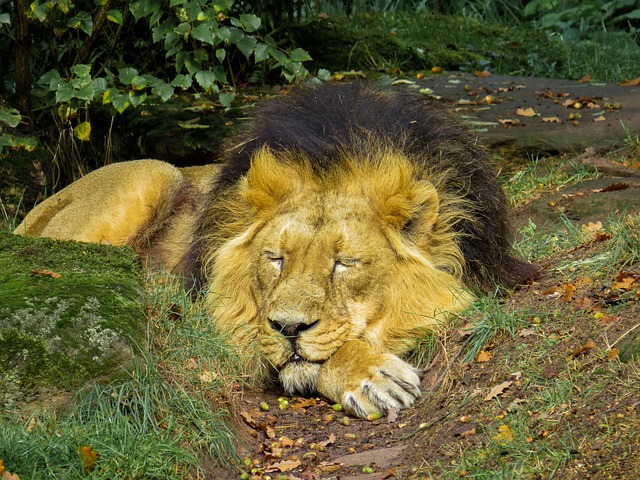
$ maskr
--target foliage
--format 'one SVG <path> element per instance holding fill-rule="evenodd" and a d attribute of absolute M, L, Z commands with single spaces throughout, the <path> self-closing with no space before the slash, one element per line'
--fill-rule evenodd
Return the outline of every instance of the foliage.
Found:
<path fill-rule="evenodd" d="M 636 0 L 590 0 L 577 2 L 565 0 L 532 0 L 527 3 L 523 13 L 530 17 L 539 17 L 538 23 L 542 28 L 552 30 L 561 34 L 568 39 L 578 39 L 597 30 L 606 31 L 614 28 L 622 30 L 636 31 L 640 17 L 640 9 Z"/>
<path fill-rule="evenodd" d="M 88 141 L 92 132 L 88 109 L 93 105 L 104 105 L 119 113 L 150 100 L 166 102 L 176 93 L 187 90 L 215 96 L 223 107 L 229 107 L 233 100 L 238 71 L 260 67 L 279 72 L 288 82 L 307 73 L 302 63 L 311 58 L 301 49 L 283 50 L 273 36 L 261 33 L 262 20 L 256 14 L 240 11 L 228 15 L 234 0 L 201 1 L 197 0 L 139 0 L 132 2 L 117 0 L 71 2 L 67 0 L 25 2 L 25 10 L 11 8 L 13 2 L 2 0 L 0 4 L 0 34 L 19 47 L 21 30 L 26 25 L 28 38 L 33 38 L 26 50 L 33 71 L 24 79 L 18 57 L 12 58 L 11 49 L 0 49 L 0 61 L 9 67 L 9 76 L 4 80 L 10 87 L 3 93 L 13 95 L 18 108 L 0 105 L 0 148 L 5 147 L 33 149 L 36 141 L 13 133 L 15 127 L 40 126 L 47 120 L 37 113 L 52 107 L 61 129 L 69 129 L 77 140 Z M 36 102 L 34 110 L 27 107 L 31 100 Z M 33 83 L 36 90 L 29 91 Z"/>

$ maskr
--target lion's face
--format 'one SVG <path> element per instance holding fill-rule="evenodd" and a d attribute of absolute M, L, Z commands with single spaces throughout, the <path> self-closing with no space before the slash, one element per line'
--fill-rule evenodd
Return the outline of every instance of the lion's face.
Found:
<path fill-rule="evenodd" d="M 289 198 L 278 214 L 263 227 L 253 241 L 255 255 L 253 263 L 255 281 L 252 288 L 256 298 L 259 315 L 261 344 L 267 358 L 280 372 L 280 379 L 287 390 L 303 392 L 313 389 L 321 364 L 332 356 L 335 351 L 348 340 L 363 338 L 367 329 L 380 318 L 388 275 L 392 274 L 393 266 L 397 261 L 393 250 L 381 229 L 376 213 L 366 199 L 341 196 L 333 192 L 306 193 Z"/>
<path fill-rule="evenodd" d="M 379 352 L 399 352 L 411 345 L 417 331 L 432 328 L 443 312 L 459 309 L 470 300 L 459 292 L 461 284 L 453 269 L 460 264 L 460 253 L 452 237 L 439 234 L 440 241 L 434 242 L 432 233 L 439 219 L 439 197 L 433 184 L 420 179 L 411 163 L 384 150 L 366 162 L 345 158 L 334 171 L 316 172 L 303 159 L 276 158 L 266 149 L 253 160 L 249 173 L 229 196 L 228 203 L 217 218 L 233 218 L 225 233 L 227 241 L 211 254 L 209 266 L 210 289 L 217 295 L 212 301 L 212 315 L 242 349 L 257 343 L 262 357 L 279 372 L 280 379 L 287 392 L 313 392 L 323 364 L 350 340 L 363 341 Z"/>

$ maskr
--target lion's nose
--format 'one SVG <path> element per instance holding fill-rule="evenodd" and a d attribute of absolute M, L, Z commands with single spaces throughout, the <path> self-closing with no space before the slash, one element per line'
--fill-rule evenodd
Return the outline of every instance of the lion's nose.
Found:
<path fill-rule="evenodd" d="M 318 319 L 310 322 L 298 321 L 281 321 L 269 320 L 269 323 L 272 329 L 282 334 L 287 337 L 292 338 L 296 338 L 303 332 L 315 326 L 318 322 Z"/>

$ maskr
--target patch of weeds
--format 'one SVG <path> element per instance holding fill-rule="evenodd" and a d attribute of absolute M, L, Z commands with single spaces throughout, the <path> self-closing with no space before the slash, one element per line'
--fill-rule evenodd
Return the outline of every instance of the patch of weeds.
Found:
<path fill-rule="evenodd" d="M 228 465 L 235 457 L 234 436 L 227 423 L 229 414 L 221 407 L 223 393 L 228 390 L 235 361 L 198 303 L 192 303 L 188 295 L 172 277 L 150 279 L 148 348 L 135 350 L 133 368 L 128 377 L 105 386 L 93 384 L 79 394 L 73 405 L 66 410 L 42 409 L 25 420 L 16 414 L 0 416 L 0 458 L 7 470 L 24 478 L 41 479 L 90 477 L 97 479 L 178 479 L 199 477 L 203 472 L 199 455 L 208 455 L 215 464 Z"/>
<path fill-rule="evenodd" d="M 182 445 L 182 437 L 177 430 L 181 418 L 171 407 L 183 394 L 158 378 L 156 373 L 149 365 L 139 362 L 129 381 L 104 388 L 95 385 L 82 395 L 69 413 L 46 410 L 38 412 L 25 421 L 16 416 L 6 416 L 0 420 L 0 456 L 6 469 L 21 477 L 35 479 L 80 478 L 91 472 L 91 478 L 100 479 L 126 478 L 131 479 L 178 479 L 198 470 L 197 456 Z M 82 457 L 80 451 L 83 447 L 93 450 L 97 455 L 93 460 Z"/>
<path fill-rule="evenodd" d="M 200 301 L 193 301 L 189 292 L 182 288 L 180 279 L 163 274 L 157 274 L 149 280 L 150 336 L 153 340 L 153 351 L 157 358 L 161 377 L 171 384 L 176 391 L 182 392 L 180 399 L 173 402 L 172 406 L 184 420 L 184 425 L 179 429 L 182 439 L 193 448 L 207 451 L 217 463 L 227 463 L 234 456 L 233 434 L 226 424 L 224 412 L 217 412 L 214 406 L 221 406 L 236 392 L 240 390 L 240 353 L 228 345 L 224 337 L 215 327 Z"/>
<path fill-rule="evenodd" d="M 571 160 L 567 160 L 561 157 L 541 158 L 535 154 L 525 160 L 524 165 L 519 165 L 516 172 L 508 175 L 502 181 L 503 187 L 512 205 L 517 206 L 523 205 L 536 198 L 541 194 L 560 189 L 588 178 L 597 178 L 598 174 Z"/>
<path fill-rule="evenodd" d="M 518 241 L 514 243 L 514 249 L 522 258 L 530 260 L 546 258 L 558 252 L 565 252 L 591 241 L 592 233 L 584 231 L 577 227 L 563 214 L 560 218 L 561 224 L 554 233 L 541 233 L 539 227 L 530 219 L 528 224 L 518 230 Z"/>
<path fill-rule="evenodd" d="M 593 255 L 584 256 L 577 258 L 568 257 L 554 268 L 570 277 L 577 275 L 602 277 L 616 273 L 623 269 L 637 264 L 640 260 L 640 213 L 611 217 L 607 220 L 601 234 L 609 237 L 606 249 Z M 579 238 L 578 231 L 587 237 L 573 247 L 585 245 L 594 240 L 594 232 L 585 232 L 574 227 L 574 238 Z"/>
<path fill-rule="evenodd" d="M 596 32 L 590 34 L 588 39 L 571 42 L 567 42 L 567 46 L 571 52 L 560 73 L 566 78 L 578 80 L 588 74 L 593 81 L 601 81 L 616 82 L 626 79 L 631 79 L 637 77 L 637 66 L 640 62 L 640 48 L 638 42 L 638 33 L 618 32 Z"/>
<path fill-rule="evenodd" d="M 474 359 L 485 345 L 490 341 L 502 335 L 507 335 L 513 339 L 521 328 L 527 324 L 527 314 L 502 304 L 499 297 L 495 296 L 481 296 L 465 313 L 465 315 L 475 319 L 472 323 L 473 330 L 468 341 L 468 350 L 465 357 L 465 361 L 470 361 Z"/>

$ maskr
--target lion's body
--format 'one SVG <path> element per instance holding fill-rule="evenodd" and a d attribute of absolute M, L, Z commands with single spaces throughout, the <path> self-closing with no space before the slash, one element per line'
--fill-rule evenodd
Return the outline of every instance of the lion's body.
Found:
<path fill-rule="evenodd" d="M 255 355 L 246 353 L 247 367 L 259 379 L 275 369 L 287 392 L 319 392 L 358 415 L 409 406 L 419 394 L 417 371 L 395 356 L 411 347 L 419 334 L 435 328 L 448 314 L 465 308 L 473 298 L 465 289 L 465 283 L 487 286 L 493 281 L 511 285 L 533 274 L 534 268 L 510 257 L 504 197 L 479 147 L 461 126 L 440 110 L 413 97 L 376 91 L 359 85 L 328 85 L 303 90 L 270 102 L 258 109 L 254 120 L 226 145 L 220 170 L 213 166 L 179 170 L 162 162 L 149 160 L 113 165 L 94 172 L 44 202 L 30 213 L 15 233 L 133 246 L 158 266 L 195 279 L 205 289 L 212 318 L 237 346 L 254 345 Z"/>

